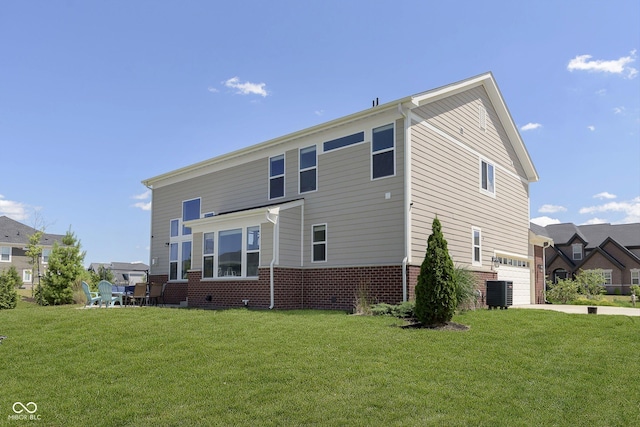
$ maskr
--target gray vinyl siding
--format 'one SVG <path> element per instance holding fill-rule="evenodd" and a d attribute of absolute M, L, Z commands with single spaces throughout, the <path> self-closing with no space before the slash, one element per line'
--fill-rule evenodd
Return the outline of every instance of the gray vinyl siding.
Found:
<path fill-rule="evenodd" d="M 469 266 L 472 262 L 472 227 L 480 228 L 482 235 L 482 269 L 487 270 L 491 268 L 491 256 L 497 251 L 526 255 L 528 251 L 528 226 L 529 222 L 528 185 L 512 173 L 522 175 L 522 168 L 517 162 L 509 142 L 482 88 L 476 88 L 439 101 L 415 111 L 430 124 L 466 146 L 462 147 L 419 123 L 412 124 L 412 221 L 412 255 L 414 264 L 419 263 L 424 256 L 433 218 L 437 215 L 442 224 L 444 236 L 448 242 L 449 250 L 455 263 Z M 480 192 L 480 174 L 479 163 L 481 157 L 494 164 L 496 194 L 495 198 Z M 487 131 L 480 130 L 478 123 L 478 105 L 481 101 L 487 110 Z"/>
<path fill-rule="evenodd" d="M 264 158 L 153 189 L 151 257 L 158 259 L 152 267 L 152 274 L 169 274 L 169 221 L 182 216 L 182 201 L 201 197 L 201 213 L 214 212 L 218 214 L 304 198 L 305 219 L 300 218 L 302 209 L 298 207 L 280 211 L 280 266 L 300 266 L 300 251 L 302 246 L 305 266 L 327 266 L 394 264 L 400 263 L 404 255 L 403 179 L 404 135 L 403 121 L 395 119 L 395 114 L 388 117 L 368 118 L 336 130 L 290 141 L 282 152 L 274 148 L 264 151 Z M 371 180 L 371 129 L 395 122 L 395 175 L 376 180 Z M 318 168 L 317 191 L 298 194 L 298 149 L 316 144 L 318 156 Z M 285 153 L 285 198 L 268 200 L 269 171 L 269 157 Z M 320 264 L 311 263 L 311 226 L 325 222 L 328 227 L 328 261 Z M 325 153 L 322 152 L 322 142 L 346 134 L 365 130 L 365 142 Z M 272 226 L 264 219 L 262 225 L 260 265 L 267 266 L 272 260 Z M 202 268 L 202 236 L 197 233 L 193 237 L 193 251 L 192 268 Z M 386 201 L 384 193 L 391 193 L 391 198 Z"/>
<path fill-rule="evenodd" d="M 401 262 L 404 256 L 403 179 L 404 133 L 403 120 L 395 120 L 395 136 L 396 146 L 395 161 L 396 175 L 376 180 L 371 180 L 371 129 L 394 121 L 388 120 L 379 122 L 366 127 L 365 142 L 321 154 L 318 158 L 318 191 L 305 196 L 305 227 L 304 262 L 305 266 L 337 266 L 354 265 L 397 264 Z M 327 262 L 311 263 L 311 225 L 327 223 Z M 385 193 L 391 193 L 391 199 L 385 199 Z"/>

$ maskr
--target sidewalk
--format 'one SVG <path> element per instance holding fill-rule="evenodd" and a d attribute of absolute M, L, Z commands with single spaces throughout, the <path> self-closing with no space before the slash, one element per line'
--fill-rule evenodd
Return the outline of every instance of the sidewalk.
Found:
<path fill-rule="evenodd" d="M 531 304 L 529 305 L 515 305 L 511 307 L 513 308 L 549 310 L 575 314 L 587 314 L 587 306 L 575 305 L 538 304 Z M 597 314 L 610 315 L 640 316 L 640 308 L 613 307 L 607 306 L 597 306 Z"/>

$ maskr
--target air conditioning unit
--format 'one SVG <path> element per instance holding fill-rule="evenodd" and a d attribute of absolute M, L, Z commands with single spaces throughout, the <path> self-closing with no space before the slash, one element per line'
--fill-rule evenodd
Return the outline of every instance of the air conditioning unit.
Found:
<path fill-rule="evenodd" d="M 486 283 L 486 302 L 489 308 L 489 309 L 496 308 L 506 309 L 513 304 L 513 281 L 497 280 L 488 280 Z"/>

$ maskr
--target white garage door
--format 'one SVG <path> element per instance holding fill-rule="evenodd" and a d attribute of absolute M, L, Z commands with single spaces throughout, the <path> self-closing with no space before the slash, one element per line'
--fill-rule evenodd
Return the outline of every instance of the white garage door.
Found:
<path fill-rule="evenodd" d="M 500 265 L 498 269 L 498 280 L 507 280 L 513 282 L 513 305 L 530 304 L 530 272 L 529 268 L 508 266 L 504 265 Z"/>

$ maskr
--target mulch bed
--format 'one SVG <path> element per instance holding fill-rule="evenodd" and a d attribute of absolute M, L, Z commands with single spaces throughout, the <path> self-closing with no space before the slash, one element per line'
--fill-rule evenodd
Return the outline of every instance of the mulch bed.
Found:
<path fill-rule="evenodd" d="M 421 323 L 414 319 L 408 319 L 405 325 L 402 325 L 401 328 L 406 329 L 411 329 L 415 328 L 428 329 L 448 331 L 466 331 L 470 329 L 470 327 L 466 325 L 453 322 L 447 322 L 439 324 L 425 325 Z"/>

